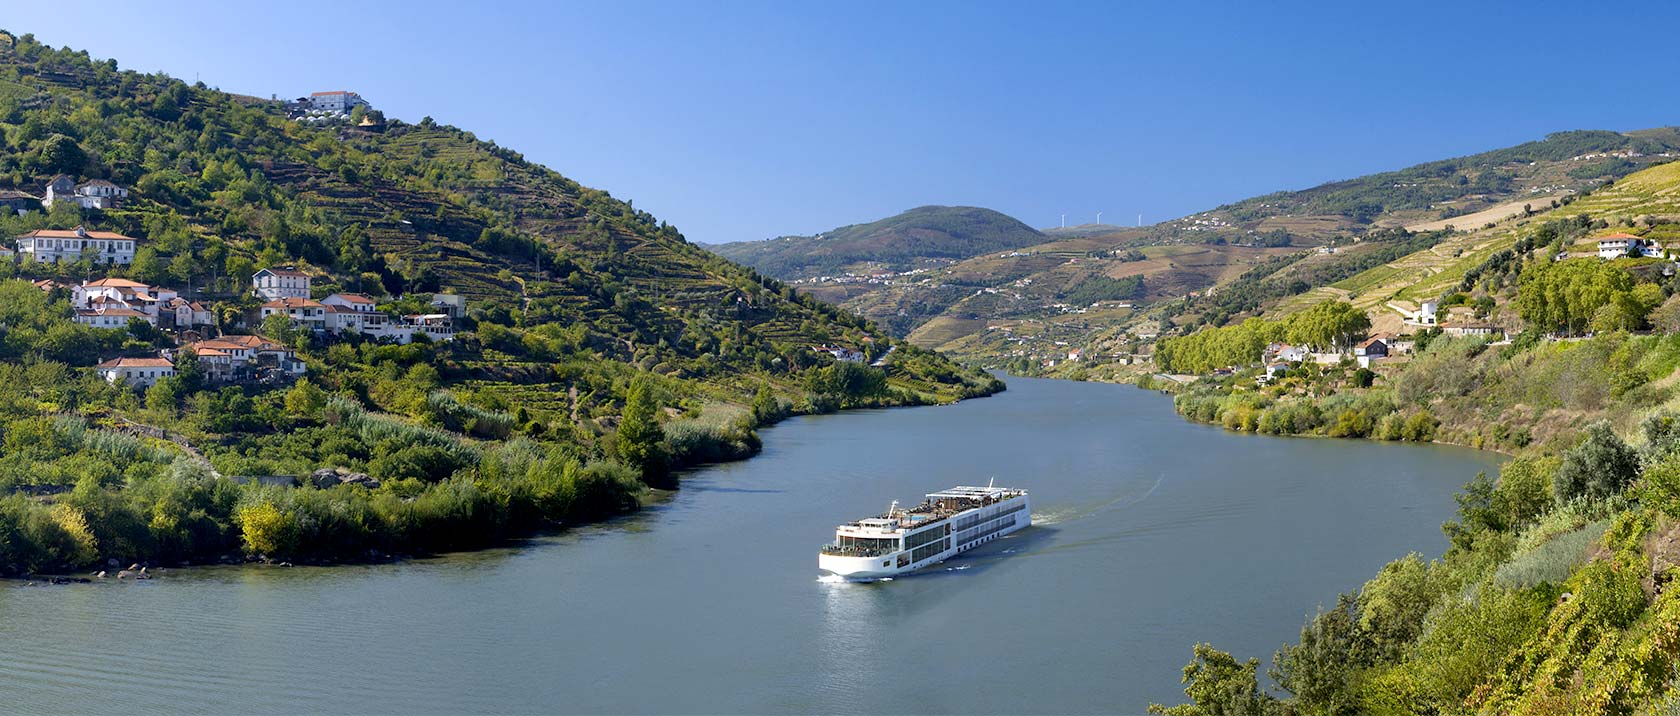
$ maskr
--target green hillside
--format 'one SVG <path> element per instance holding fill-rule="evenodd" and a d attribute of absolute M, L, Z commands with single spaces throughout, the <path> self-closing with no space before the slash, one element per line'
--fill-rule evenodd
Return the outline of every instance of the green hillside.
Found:
<path fill-rule="evenodd" d="M 1374 277 L 1351 278 L 1374 267 L 1385 266 L 1408 286 L 1424 272 L 1449 285 L 1455 277 L 1435 270 L 1436 260 L 1420 255 L 1406 262 L 1426 241 L 1441 258 L 1483 260 L 1507 240 L 1492 241 L 1474 230 L 1539 211 L 1636 171 L 1671 160 L 1680 146 L 1680 131 L 1666 128 L 1631 132 L 1570 131 L 1511 147 L 1293 191 L 1275 192 L 1151 226 L 1050 229 L 1041 242 L 934 264 L 914 276 L 873 278 L 863 283 L 846 271 L 873 273 L 881 268 L 861 261 L 826 272 L 831 279 L 817 282 L 806 273 L 801 287 L 865 316 L 893 333 L 981 364 L 1023 367 L 1067 353 L 1062 344 L 1083 345 L 1103 354 L 1134 350 L 1126 334 L 1164 319 L 1177 326 L 1230 320 L 1284 299 L 1298 310 L 1326 297 L 1353 297 L 1365 306 L 1412 299 Z M 1119 312 L 1073 302 L 1095 296 L 1145 309 Z M 978 335 L 998 326 L 1012 330 L 1007 342 Z M 787 241 L 782 252 L 814 250 L 811 242 Z"/>
<path fill-rule="evenodd" d="M 874 222 L 841 227 L 816 236 L 794 236 L 762 241 L 729 243 L 710 247 L 715 253 L 779 279 L 790 280 L 855 273 L 864 275 L 887 272 L 900 272 L 991 252 L 1011 249 L 1044 241 L 1044 235 L 1012 217 L 987 209 L 972 207 L 923 206 Z"/>
<path fill-rule="evenodd" d="M 1667 243 L 1680 236 L 1680 162 L 1645 169 L 1578 197 L 1468 232 L 1422 236 L 1414 250 L 1350 276 L 1325 276 L 1294 297 L 1257 302 L 1249 319 L 1163 339 L 1155 345 L 1155 370 L 1201 372 L 1234 364 L 1234 375 L 1203 378 L 1179 389 L 1174 405 L 1185 417 L 1247 432 L 1455 443 L 1514 454 L 1496 476 L 1478 475 L 1458 494 L 1458 518 L 1442 526 L 1452 547 L 1436 561 L 1415 554 L 1397 560 L 1308 620 L 1298 641 L 1278 650 L 1268 671 L 1289 697 L 1280 699 L 1247 687 L 1259 668 L 1203 645 L 1186 674 L 1193 703 L 1166 713 L 1205 713 L 1240 702 L 1247 713 L 1666 714 L 1680 705 L 1680 591 L 1673 588 L 1680 565 L 1680 298 L 1669 258 L 1597 255 L 1597 238 L 1615 232 Z M 1351 365 L 1293 365 L 1262 381 L 1255 364 L 1266 341 L 1311 341 L 1312 316 L 1341 315 L 1350 326 L 1389 322 L 1416 343 L 1415 351 L 1376 361 L 1368 371 Z M 1489 323 L 1508 335 L 1453 337 L 1436 329 L 1399 326 L 1398 310 L 1423 299 L 1439 300 L 1448 321 Z M 1207 314 L 1217 295 L 1186 312 Z M 1300 262 L 1268 272 L 1286 277 Z M 1231 285 L 1256 289 L 1269 279 Z"/>
<path fill-rule="evenodd" d="M 699 248 L 657 218 L 462 130 L 424 119 L 414 125 L 370 113 L 366 123 L 293 121 L 279 104 L 120 69 L 117 64 L 0 32 L 0 188 L 36 193 L 55 174 L 108 179 L 134 192 L 118 209 L 85 209 L 61 200 L 50 211 L 0 217 L 0 234 L 79 226 L 137 237 L 140 248 L 131 266 L 106 269 L 90 258 L 58 264 L 0 263 L 0 574 L 78 568 L 95 561 L 202 560 L 243 553 L 316 559 L 360 559 L 369 554 L 476 546 L 541 527 L 605 516 L 636 505 L 647 485 L 672 486 L 674 471 L 695 463 L 743 457 L 758 449 L 753 428 L 795 412 L 953 401 L 1001 389 L 994 379 L 896 341 L 870 324 Z M 216 313 L 221 332 L 261 332 L 299 352 L 309 376 L 299 385 L 210 385 L 184 356 L 180 374 L 141 394 L 96 378 L 88 367 L 115 356 L 155 356 L 178 338 L 140 323 L 125 331 L 76 325 L 63 290 L 43 292 L 24 279 L 75 282 L 108 275 L 178 288 Z M 278 322 L 256 323 L 249 276 L 257 267 L 293 265 L 314 277 L 316 298 L 338 290 L 371 294 L 392 314 L 423 312 L 432 292 L 455 292 L 469 299 L 454 341 L 397 346 L 356 339 L 328 340 Z M 327 467 L 372 475 L 379 487 L 288 488 L 236 483 L 234 476 L 299 476 Z M 817 344 L 857 349 L 878 366 L 837 362 Z"/>

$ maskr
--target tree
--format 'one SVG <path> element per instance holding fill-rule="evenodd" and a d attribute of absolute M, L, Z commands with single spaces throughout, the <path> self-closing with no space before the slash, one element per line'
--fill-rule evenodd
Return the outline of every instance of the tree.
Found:
<path fill-rule="evenodd" d="M 181 349 L 177 355 L 175 362 L 175 379 L 180 392 L 185 395 L 195 393 L 203 387 L 205 377 L 203 369 L 198 360 L 195 349 L 189 346 Z"/>
<path fill-rule="evenodd" d="M 1621 492 L 1638 475 L 1639 465 L 1637 453 L 1613 432 L 1608 422 L 1601 420 L 1589 426 L 1581 442 L 1566 454 L 1553 479 L 1552 491 L 1555 501 L 1564 502 L 1583 496 L 1594 499 L 1602 499 Z"/>
<path fill-rule="evenodd" d="M 664 432 L 656 417 L 659 407 L 651 380 L 644 375 L 633 380 L 628 391 L 624 411 L 615 434 L 614 448 L 621 462 L 640 471 L 643 481 L 651 485 L 663 482 L 668 468 L 668 460 L 664 448 Z"/>
<path fill-rule="evenodd" d="M 235 513 L 235 521 L 239 524 L 246 549 L 251 554 L 272 556 L 284 556 L 290 554 L 295 546 L 297 527 L 294 517 L 282 511 L 271 502 L 265 501 L 241 507 Z"/>
<path fill-rule="evenodd" d="M 167 277 L 167 270 L 164 263 L 154 248 L 149 246 L 141 246 L 136 251 L 129 270 L 135 280 L 154 285 L 164 283 Z"/>
<path fill-rule="evenodd" d="M 178 404 L 179 393 L 175 379 L 171 377 L 164 377 L 158 379 L 146 392 L 145 400 L 147 408 L 154 412 L 164 414 L 173 414 Z"/>
<path fill-rule="evenodd" d="M 1254 657 L 1240 664 L 1229 653 L 1220 651 L 1205 643 L 1198 643 L 1193 648 L 1193 660 L 1183 668 L 1182 683 L 1186 685 L 1184 691 L 1192 703 L 1169 707 L 1152 703 L 1148 708 L 1149 713 L 1170 716 L 1262 716 L 1272 711 L 1277 701 L 1260 690 L 1257 676 L 1259 660 Z"/>
<path fill-rule="evenodd" d="M 1285 333 L 1287 340 L 1320 349 L 1333 349 L 1347 346 L 1364 336 L 1370 327 L 1370 319 L 1363 311 L 1348 303 L 1332 300 L 1322 302 L 1307 310 L 1290 317 L 1286 322 Z"/>
<path fill-rule="evenodd" d="M 62 134 L 54 134 L 46 140 L 42 146 L 40 155 L 42 167 L 46 172 L 79 175 L 87 164 L 87 157 L 80 145 L 72 138 Z"/>
<path fill-rule="evenodd" d="M 1601 307 L 1612 302 L 1616 295 L 1632 290 L 1632 277 L 1623 269 L 1595 260 L 1568 260 L 1559 262 L 1541 262 L 1532 265 L 1521 274 L 1516 304 L 1522 319 L 1540 330 L 1578 332 L 1586 330 Z"/>
<path fill-rule="evenodd" d="M 311 419 L 318 415 L 325 406 L 327 396 L 325 392 L 305 378 L 298 381 L 286 394 L 284 404 L 287 412 L 293 417 Z"/>
<path fill-rule="evenodd" d="M 1336 607 L 1328 612 L 1321 612 L 1302 628 L 1300 644 L 1283 646 L 1276 654 L 1271 674 L 1280 687 L 1293 693 L 1307 712 L 1336 716 L 1357 714 L 1355 679 L 1358 670 L 1370 663 L 1371 647 L 1359 626 L 1360 612 L 1358 596 L 1342 593 Z"/>

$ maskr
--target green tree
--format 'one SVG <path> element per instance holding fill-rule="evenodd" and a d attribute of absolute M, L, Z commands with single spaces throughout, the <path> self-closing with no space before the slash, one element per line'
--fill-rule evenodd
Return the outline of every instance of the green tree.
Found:
<path fill-rule="evenodd" d="M 248 553 L 272 557 L 290 555 L 295 547 L 297 535 L 297 525 L 293 516 L 283 511 L 271 502 L 265 501 L 240 507 L 235 514 L 235 520 L 240 527 L 241 535 Z"/>
<path fill-rule="evenodd" d="M 631 384 L 627 393 L 625 408 L 615 434 L 614 448 L 620 461 L 640 471 L 643 481 L 649 484 L 663 484 L 668 471 L 668 457 L 664 448 L 664 432 L 657 418 L 659 407 L 652 382 L 647 376 L 638 376 Z"/>
<path fill-rule="evenodd" d="M 315 419 L 325 407 L 327 397 L 326 393 L 306 378 L 298 380 L 286 394 L 284 402 L 287 413 L 296 418 Z"/>
<path fill-rule="evenodd" d="M 1342 594 L 1335 609 L 1320 613 L 1303 627 L 1299 644 L 1283 646 L 1275 655 L 1272 676 L 1282 688 L 1296 695 L 1303 712 L 1338 716 L 1357 713 L 1355 689 L 1358 671 L 1370 663 L 1371 647 L 1359 625 L 1360 613 L 1358 597 L 1348 594 Z"/>
<path fill-rule="evenodd" d="M 145 400 L 147 408 L 155 413 L 173 415 L 179 401 L 179 393 L 175 379 L 171 377 L 165 377 L 157 380 L 146 392 Z"/>
<path fill-rule="evenodd" d="M 1519 315 L 1533 327 L 1546 331 L 1565 331 L 1578 333 L 1588 328 L 1600 308 L 1612 302 L 1618 294 L 1628 292 L 1632 287 L 1632 278 L 1626 271 L 1613 265 L 1595 260 L 1568 260 L 1559 262 L 1538 262 L 1530 265 L 1520 276 L 1516 302 Z"/>
<path fill-rule="evenodd" d="M 1608 422 L 1601 420 L 1590 425 L 1580 443 L 1566 454 L 1553 479 L 1553 498 L 1559 502 L 1566 502 L 1577 497 L 1600 499 L 1619 493 L 1638 475 L 1639 465 L 1637 453 L 1614 433 Z"/>
<path fill-rule="evenodd" d="M 74 175 L 81 174 L 87 163 L 87 157 L 81 146 L 72 138 L 62 134 L 54 134 L 45 141 L 41 148 L 41 166 L 47 173 L 62 173 Z"/>
<path fill-rule="evenodd" d="M 1170 716 L 1263 716 L 1273 712 L 1276 700 L 1260 690 L 1257 677 L 1259 662 L 1255 657 L 1239 664 L 1229 653 L 1217 650 L 1205 642 L 1193 646 L 1193 659 L 1183 670 L 1184 692 L 1192 703 L 1168 707 L 1152 703 L 1148 708 L 1149 713 Z"/>
<path fill-rule="evenodd" d="M 181 349 L 178 353 L 174 362 L 175 370 L 175 380 L 181 394 L 188 395 L 195 393 L 203 387 L 205 378 L 204 371 L 198 360 L 195 349 L 189 346 Z"/>

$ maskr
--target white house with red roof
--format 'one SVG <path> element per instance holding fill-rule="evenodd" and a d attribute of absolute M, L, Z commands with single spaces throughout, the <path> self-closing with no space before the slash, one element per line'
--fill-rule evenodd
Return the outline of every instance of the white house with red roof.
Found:
<path fill-rule="evenodd" d="M 263 369 L 277 371 L 286 376 L 300 376 L 306 373 L 305 365 L 290 348 L 260 336 L 244 335 L 228 335 L 191 344 L 200 364 L 212 380 L 228 381 L 246 379 L 260 374 Z"/>
<path fill-rule="evenodd" d="M 114 329 L 126 329 L 131 319 L 138 318 L 155 327 L 157 323 L 156 317 L 134 309 L 112 305 L 102 300 L 96 303 L 94 308 L 76 308 L 73 320 L 77 323 L 97 328 Z"/>
<path fill-rule="evenodd" d="M 311 277 L 293 267 L 289 266 L 281 268 L 263 268 L 252 275 L 253 294 L 271 301 L 286 298 L 310 299 Z"/>
<path fill-rule="evenodd" d="M 120 380 L 131 386 L 149 387 L 155 384 L 161 378 L 174 376 L 176 372 L 173 364 L 170 360 L 160 357 L 139 358 L 131 357 L 122 357 L 102 362 L 95 368 L 100 376 L 113 385 Z"/>
<path fill-rule="evenodd" d="M 322 303 L 306 298 L 285 297 L 269 301 L 261 306 L 261 318 L 266 319 L 274 315 L 284 315 L 290 318 L 294 324 L 314 330 L 327 330 L 327 309 Z"/>
<path fill-rule="evenodd" d="M 85 251 L 98 263 L 120 265 L 127 265 L 133 261 L 137 240 L 114 232 L 89 231 L 80 226 L 72 230 L 36 230 L 17 237 L 17 250 L 32 262 L 45 263 L 73 262 L 81 259 Z"/>

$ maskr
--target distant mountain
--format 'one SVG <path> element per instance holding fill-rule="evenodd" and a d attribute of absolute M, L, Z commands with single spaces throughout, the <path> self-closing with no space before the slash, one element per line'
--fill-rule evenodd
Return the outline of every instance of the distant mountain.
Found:
<path fill-rule="evenodd" d="M 996 211 L 975 207 L 922 206 L 879 221 L 842 227 L 814 236 L 791 236 L 763 241 L 737 242 L 708 247 L 716 253 L 738 263 L 751 266 L 774 278 L 791 280 L 856 273 L 898 272 L 948 263 L 995 251 L 1008 250 L 1043 242 L 1048 237 L 1020 221 Z"/>
<path fill-rule="evenodd" d="M 1196 293 L 1217 292 L 1222 310 L 1238 318 L 1286 295 L 1322 287 L 1414 251 L 1414 238 L 1399 229 L 1416 233 L 1452 228 L 1460 234 L 1541 210 L 1639 170 L 1680 157 L 1680 129 L 1662 128 L 1625 132 L 1593 130 L 1560 132 L 1515 146 L 1297 190 L 1275 192 L 1153 225 L 1134 227 L 1089 225 L 1041 230 L 1042 242 L 977 253 L 959 261 L 930 262 L 930 270 L 913 276 L 861 280 L 843 275 L 828 281 L 801 280 L 798 289 L 864 315 L 895 334 L 964 359 L 993 364 L 1000 356 L 1065 356 L 1067 344 L 1094 346 L 1123 327 L 1151 331 L 1166 304 Z M 789 250 L 812 245 L 790 242 Z M 1265 291 L 1252 289 L 1264 279 Z"/>

